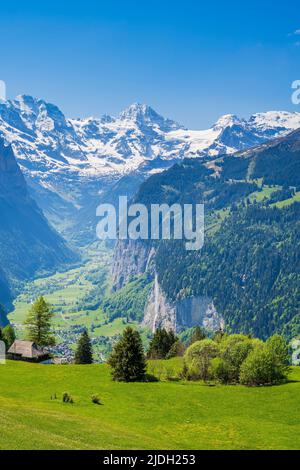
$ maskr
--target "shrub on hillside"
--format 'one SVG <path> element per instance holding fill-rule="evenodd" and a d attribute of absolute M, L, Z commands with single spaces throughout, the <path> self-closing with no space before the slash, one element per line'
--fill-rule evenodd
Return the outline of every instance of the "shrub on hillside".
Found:
<path fill-rule="evenodd" d="M 218 342 L 208 339 L 203 340 L 195 343 L 188 348 L 184 356 L 184 367 L 181 376 L 189 380 L 214 380 L 221 383 L 226 384 L 240 383 L 251 386 L 268 385 L 279 383 L 286 380 L 289 369 L 289 361 L 288 346 L 285 340 L 280 336 L 276 335 L 270 338 L 264 343 L 260 340 L 251 338 L 247 336 L 235 334 L 236 335 L 224 335 Z"/>
<path fill-rule="evenodd" d="M 232 377 L 232 371 L 230 366 L 228 362 L 223 359 L 219 357 L 215 357 L 217 358 L 212 359 L 210 365 L 209 371 L 210 377 L 214 380 L 223 384 L 227 384 L 231 383 Z"/>
<path fill-rule="evenodd" d="M 249 386 L 271 385 L 279 381 L 281 378 L 275 366 L 272 355 L 265 349 L 255 349 L 248 357 L 242 365 L 241 369 L 240 378 L 240 383 Z"/>
<path fill-rule="evenodd" d="M 275 335 L 271 337 L 266 341 L 266 346 L 275 359 L 284 369 L 285 366 L 288 372 L 290 361 L 289 348 L 288 344 L 282 336 L 278 335 Z"/>
<path fill-rule="evenodd" d="M 255 348 L 249 355 L 241 366 L 240 379 L 240 383 L 250 386 L 271 385 L 277 384 L 287 380 L 287 375 L 289 371 L 289 366 L 288 345 L 282 337 L 276 335 L 268 339 L 262 348 Z"/>
<path fill-rule="evenodd" d="M 184 355 L 185 351 L 185 347 L 183 343 L 178 339 L 178 340 L 174 342 L 166 356 L 166 359 L 169 359 L 175 357 L 181 357 Z"/>
<path fill-rule="evenodd" d="M 230 336 L 225 336 L 220 342 L 220 357 L 222 360 L 223 367 L 222 365 L 223 371 L 219 376 L 217 372 L 218 380 L 222 383 L 224 383 L 221 378 L 227 379 L 225 383 L 235 383 L 239 382 L 239 379 L 241 366 L 250 353 L 255 347 L 259 347 L 259 344 L 263 345 L 263 343 L 258 340 L 254 340 L 244 335 L 239 334 L 235 334 Z M 224 376 L 224 371 L 226 368 L 226 373 Z M 221 369 L 217 368 L 216 372 Z"/>
<path fill-rule="evenodd" d="M 62 398 L 63 403 L 68 403 L 73 404 L 74 402 L 73 398 L 68 392 L 64 392 Z"/>
<path fill-rule="evenodd" d="M 215 342 L 220 343 L 224 338 L 230 336 L 222 330 L 221 329 L 219 330 L 214 334 L 213 339 Z"/>
<path fill-rule="evenodd" d="M 102 404 L 101 401 L 100 397 L 96 394 L 94 395 L 92 395 L 91 400 L 93 404 L 101 405 Z"/>
<path fill-rule="evenodd" d="M 193 343 L 187 350 L 184 357 L 185 364 L 186 370 L 186 378 L 190 380 L 202 380 L 206 381 L 211 378 L 210 369 L 211 364 L 211 360 L 217 357 L 219 353 L 219 345 L 212 340 L 208 339 L 204 339 L 204 340 Z"/>

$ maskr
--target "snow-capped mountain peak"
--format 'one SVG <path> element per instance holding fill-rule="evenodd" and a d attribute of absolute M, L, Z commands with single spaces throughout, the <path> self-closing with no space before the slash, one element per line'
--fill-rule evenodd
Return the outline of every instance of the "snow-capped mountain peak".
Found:
<path fill-rule="evenodd" d="M 151 107 L 145 104 L 137 103 L 133 103 L 133 104 L 129 106 L 119 114 L 120 119 L 124 119 L 135 120 L 152 114 L 155 115 L 156 113 Z"/>
<path fill-rule="evenodd" d="M 27 95 L 18 95 L 13 101 L 14 106 L 18 109 L 23 113 L 28 115 L 33 114 L 37 115 L 38 114 L 39 100 L 36 99 L 31 96 Z"/>
<path fill-rule="evenodd" d="M 250 124 L 262 130 L 279 129 L 290 131 L 299 128 L 300 118 L 300 112 L 272 111 L 268 111 L 270 112 L 258 113 L 252 115 L 249 120 Z"/>
<path fill-rule="evenodd" d="M 246 121 L 244 119 L 240 119 L 240 118 L 233 114 L 228 114 L 220 117 L 214 125 L 213 128 L 219 130 L 223 130 L 228 127 L 231 127 L 235 125 L 244 125 Z"/>
<path fill-rule="evenodd" d="M 12 110 L 17 111 L 25 127 L 32 130 L 39 130 L 47 132 L 50 132 L 56 129 L 64 128 L 68 126 L 68 124 L 64 115 L 58 107 L 43 100 L 34 98 L 28 95 L 19 95 L 12 101 L 8 101 L 5 103 L 7 107 Z"/>
<path fill-rule="evenodd" d="M 28 179 L 39 186 L 59 194 L 68 200 L 78 199 L 81 194 L 86 181 L 96 183 L 109 179 L 116 180 L 127 174 L 131 174 L 139 170 L 149 174 L 153 171 L 159 171 L 186 157 L 211 157 L 246 149 L 265 142 L 270 139 L 284 135 L 300 126 L 300 113 L 276 112 L 258 113 L 245 120 L 231 114 L 222 116 L 212 127 L 206 130 L 188 130 L 174 121 L 163 117 L 149 106 L 136 103 L 130 106 L 116 117 L 106 115 L 101 118 L 70 119 L 65 117 L 63 113 L 58 107 L 43 100 L 26 95 L 20 95 L 15 100 L 0 102 L 0 135 L 7 143 L 11 143 L 15 154 L 22 169 Z"/>
<path fill-rule="evenodd" d="M 165 118 L 159 114 L 152 108 L 146 104 L 134 103 L 120 113 L 119 118 L 120 120 L 134 122 L 140 126 L 146 125 L 145 126 L 153 127 L 157 126 L 161 131 L 166 132 L 179 129 L 184 127 L 183 126 L 172 120 Z"/>

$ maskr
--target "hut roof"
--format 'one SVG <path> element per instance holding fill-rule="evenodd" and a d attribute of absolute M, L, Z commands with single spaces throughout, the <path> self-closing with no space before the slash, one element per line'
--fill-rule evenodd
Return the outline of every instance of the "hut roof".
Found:
<path fill-rule="evenodd" d="M 27 341 L 15 340 L 15 341 L 8 351 L 9 354 L 15 354 L 25 358 L 38 358 L 47 354 L 47 352 L 42 348 L 34 343 L 35 342 Z"/>

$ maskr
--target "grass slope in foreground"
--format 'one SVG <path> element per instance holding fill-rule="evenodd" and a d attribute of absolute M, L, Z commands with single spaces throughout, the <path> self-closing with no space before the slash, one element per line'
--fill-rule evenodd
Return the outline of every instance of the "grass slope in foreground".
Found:
<path fill-rule="evenodd" d="M 281 449 L 300 449 L 300 417 L 299 407 L 300 385 L 300 368 L 293 368 L 289 383 L 281 386 L 260 388 L 247 388 L 239 386 L 223 386 L 209 387 L 200 383 L 170 382 L 125 384 L 112 382 L 107 365 L 77 366 L 42 366 L 8 361 L 6 365 L 0 366 L 0 449 Z M 155 367 L 180 368 L 180 360 L 176 359 L 162 363 L 156 362 Z M 73 405 L 60 402 L 64 391 L 71 393 L 75 401 Z M 96 393 L 102 398 L 103 406 L 92 405 L 90 397 Z M 56 392 L 58 398 L 51 402 L 50 396 Z"/>

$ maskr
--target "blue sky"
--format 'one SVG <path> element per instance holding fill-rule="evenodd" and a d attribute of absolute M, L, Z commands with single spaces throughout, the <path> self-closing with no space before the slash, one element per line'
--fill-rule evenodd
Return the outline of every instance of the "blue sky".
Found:
<path fill-rule="evenodd" d="M 105 113 L 116 114 L 134 101 L 147 103 L 163 115 L 173 118 L 191 128 L 207 127 L 223 114 L 232 113 L 245 117 L 255 112 L 275 109 L 300 111 L 300 107 L 291 103 L 291 83 L 300 77 L 300 34 L 292 34 L 300 28 L 299 2 L 286 0 L 281 2 L 256 0 L 250 2 L 224 1 L 142 1 L 56 1 L 29 1 L 1 2 L 0 11 L 1 54 L 0 79 L 6 80 L 9 99 L 21 93 L 31 94 L 55 103 L 70 117 L 98 116 Z"/>

